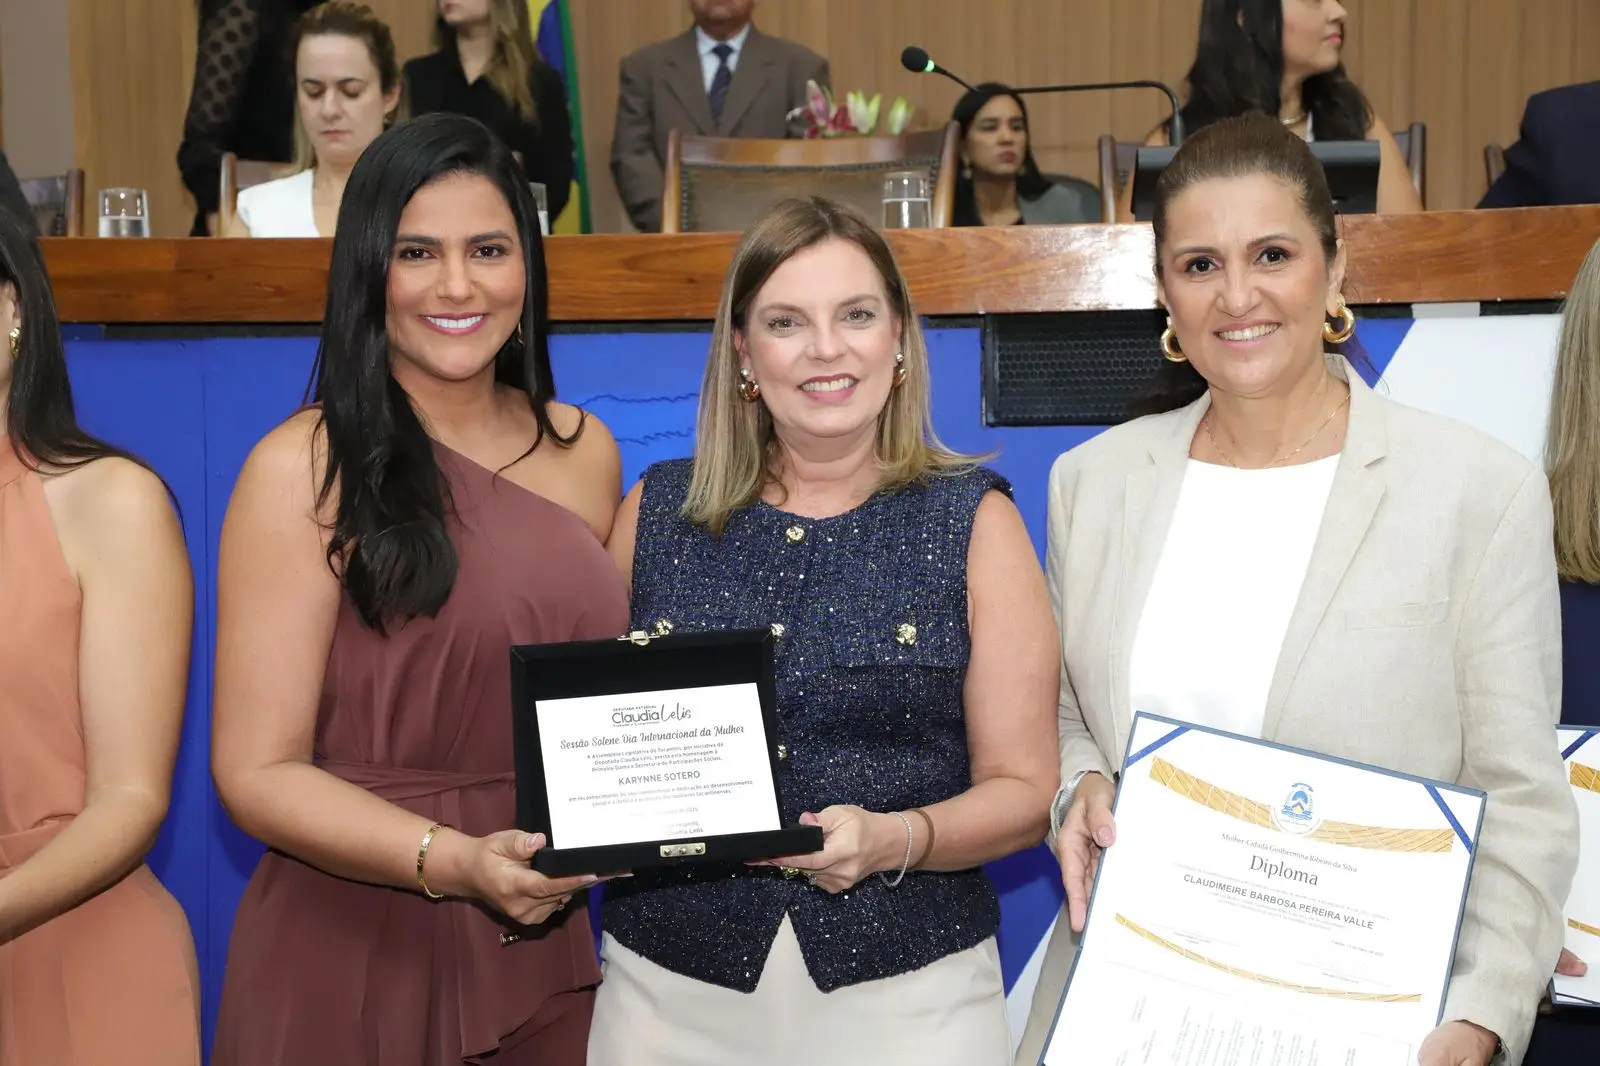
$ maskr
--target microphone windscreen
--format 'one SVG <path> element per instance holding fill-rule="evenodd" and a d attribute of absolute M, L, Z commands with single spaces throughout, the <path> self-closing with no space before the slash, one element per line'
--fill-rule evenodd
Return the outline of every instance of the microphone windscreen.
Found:
<path fill-rule="evenodd" d="M 908 46 L 902 51 L 901 62 L 904 68 L 914 73 L 923 73 L 930 72 L 934 66 L 925 50 L 916 46 Z"/>

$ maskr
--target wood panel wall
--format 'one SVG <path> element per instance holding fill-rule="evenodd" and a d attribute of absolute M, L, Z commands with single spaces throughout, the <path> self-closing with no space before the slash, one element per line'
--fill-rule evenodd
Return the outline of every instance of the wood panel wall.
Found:
<path fill-rule="evenodd" d="M 906 74 L 897 59 L 904 44 L 917 43 L 969 81 L 996 80 L 1024 84 L 1158 77 L 1179 88 L 1194 54 L 1200 0 L 764 0 L 756 11 L 761 29 L 800 41 L 830 58 L 835 86 L 904 95 L 919 106 L 919 126 L 945 119 L 962 90 L 944 78 Z M 1346 65 L 1390 126 L 1425 121 L 1429 139 L 1429 207 L 1444 209 L 1472 207 L 1485 187 L 1483 148 L 1489 141 L 1513 142 L 1524 101 L 1533 91 L 1600 77 L 1600 0 L 1344 0 L 1349 12 Z M 573 14 L 597 230 L 626 228 L 608 172 L 609 149 L 615 111 L 617 63 L 630 50 L 681 31 L 689 24 L 685 4 L 667 0 L 574 0 Z M 1166 114 L 1160 94 L 1138 91 L 1036 98 L 1029 105 L 1040 166 L 1096 180 L 1095 141 L 1105 131 L 1126 139 L 1140 137 Z"/>
<path fill-rule="evenodd" d="M 763 0 L 756 18 L 764 30 L 804 42 L 830 57 L 836 86 L 907 95 L 919 108 L 918 125 L 932 125 L 946 117 L 961 90 L 942 78 L 910 75 L 897 63 L 901 47 L 916 42 L 966 79 L 1028 83 L 1157 77 L 1179 84 L 1193 54 L 1200 0 Z M 1441 209 L 1471 207 L 1485 185 L 1481 150 L 1488 141 L 1514 141 L 1524 99 L 1538 89 L 1600 77 L 1600 0 L 1344 0 L 1351 13 L 1346 54 L 1351 71 L 1391 126 L 1424 120 L 1429 132 L 1429 206 Z M 185 233 L 193 207 L 177 176 L 175 158 L 194 70 L 195 0 L 70 0 L 74 143 L 90 191 L 113 183 L 143 186 L 151 192 L 155 234 Z M 626 226 L 608 173 L 619 58 L 636 47 L 681 32 L 689 23 L 683 0 L 571 0 L 596 229 L 613 232 Z M 1037 99 L 1030 105 L 1038 160 L 1047 169 L 1095 179 L 1094 140 L 1108 130 L 1126 139 L 1140 136 L 1165 114 L 1158 93 L 1126 92 Z M 402 58 L 427 52 L 435 0 L 368 0 L 392 26 Z"/>

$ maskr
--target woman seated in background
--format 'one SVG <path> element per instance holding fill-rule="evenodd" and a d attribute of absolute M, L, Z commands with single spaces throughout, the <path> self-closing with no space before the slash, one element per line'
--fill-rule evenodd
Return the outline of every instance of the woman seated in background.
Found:
<path fill-rule="evenodd" d="M 434 35 L 435 53 L 406 62 L 404 73 L 409 109 L 415 116 L 440 111 L 466 114 L 483 122 L 517 154 L 529 181 L 544 184 L 549 219 L 553 222 L 567 205 L 574 173 L 572 132 L 566 93 L 559 73 L 539 58 L 529 31 L 526 0 L 438 0 Z"/>
<path fill-rule="evenodd" d="M 219 235 L 220 176 L 223 154 L 231 152 L 241 159 L 288 165 L 294 157 L 294 55 L 290 44 L 296 19 L 318 0 L 199 0 L 197 42 L 194 80 L 176 160 L 185 185 L 196 201 L 197 211 L 189 236 Z"/>
<path fill-rule="evenodd" d="M 395 48 L 388 26 L 365 5 L 344 0 L 330 0 L 305 13 L 296 24 L 293 41 L 297 95 L 295 174 L 239 191 L 236 212 L 223 235 L 233 237 L 309 238 L 333 236 L 345 185 L 359 156 L 395 117 L 400 101 L 400 80 Z"/>
<path fill-rule="evenodd" d="M 1254 111 L 1272 115 L 1306 141 L 1378 141 L 1380 153 L 1380 173 L 1377 200 L 1379 214 L 1423 211 L 1422 200 L 1391 131 L 1343 69 L 1341 57 L 1347 11 L 1338 0 L 1202 0 L 1197 55 L 1187 77 L 1188 99 L 1181 113 L 1188 136 L 1218 120 Z M 1121 190 L 1120 219 L 1132 221 L 1132 179 Z M 1144 141 L 1153 147 L 1171 143 L 1165 122 Z"/>
<path fill-rule="evenodd" d="M 608 885 L 604 906 L 605 979 L 597 999 L 588 1066 L 784 1066 L 877 1062 L 1006 1066 L 1012 1051 L 996 939 L 1000 908 L 981 865 L 1038 843 L 1056 778 L 1051 708 L 1060 671 L 1043 576 L 1007 481 L 940 444 L 931 430 L 929 357 L 905 281 L 882 235 L 858 215 L 824 199 L 780 201 L 743 236 L 727 276 L 702 386 L 694 457 L 653 464 L 623 502 L 609 546 L 623 574 L 632 575 L 632 628 L 689 632 L 753 627 L 774 633 L 780 728 L 777 769 L 785 823 L 821 826 L 823 851 L 769 862 L 645 870 Z"/>
<path fill-rule="evenodd" d="M 77 426 L 56 310 L 38 244 L 9 212 L 0 211 L 0 335 L 0 446 L 0 1063 L 4 1066 L 199 1066 L 199 982 L 194 946 L 184 912 L 144 863 L 167 812 L 187 688 L 193 603 L 192 579 L 180 523 L 161 480 L 138 460 L 93 437 Z"/>
<path fill-rule="evenodd" d="M 1065 453 L 1051 471 L 1047 559 L 1065 657 L 1059 716 L 1063 788 L 1051 813 L 1068 905 L 1049 942 L 1023 1048 L 1036 1056 L 1069 970 L 1102 848 L 1117 846 L 1112 804 L 1131 718 L 1136 709 L 1488 793 L 1440 1025 L 1412 1053 L 1420 1066 L 1486 1066 L 1502 1047 L 1519 1063 L 1563 940 L 1562 908 L 1576 864 L 1576 809 L 1554 738 L 1561 696 L 1561 625 L 1548 482 L 1525 458 L 1473 428 L 1392 402 L 1370 388 L 1336 347 L 1352 339 L 1355 321 L 1342 293 L 1347 262 L 1325 173 L 1306 145 L 1271 117 L 1250 113 L 1213 124 L 1188 139 L 1157 182 L 1153 227 L 1158 298 L 1169 316 L 1159 368 L 1142 414 Z"/>
<path fill-rule="evenodd" d="M 950 117 L 959 124 L 962 167 L 956 186 L 953 224 L 957 226 L 1004 226 L 1018 224 L 1096 223 L 1101 220 L 1100 199 L 1096 187 L 1075 179 L 1053 180 L 1041 174 L 1033 155 L 1027 111 L 1021 97 L 1005 85 L 991 82 L 979 85 L 959 98 Z"/>
<path fill-rule="evenodd" d="M 1595 243 L 1571 286 L 1563 312 L 1546 445 L 1546 463 L 1554 509 L 1555 549 L 1561 584 L 1563 655 L 1562 721 L 1567 725 L 1600 726 L 1600 565 L 1600 445 L 1594 430 L 1600 422 L 1600 243 Z M 1567 1063 L 1600 1062 L 1600 1011 L 1547 1008 L 1536 1023 L 1525 1066 L 1562 1066 Z M 1563 949 L 1557 972 L 1576 977 L 1586 972 L 1586 961 Z"/>

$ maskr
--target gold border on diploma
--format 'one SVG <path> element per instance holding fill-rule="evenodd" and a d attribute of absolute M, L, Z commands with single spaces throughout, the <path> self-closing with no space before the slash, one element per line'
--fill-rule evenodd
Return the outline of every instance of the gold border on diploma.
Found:
<path fill-rule="evenodd" d="M 1197 963 L 1239 978 L 1304 994 L 1357 1001 L 1385 1003 L 1408 1003 L 1421 1001 L 1421 994 L 1363 992 L 1351 990 L 1333 989 L 1296 983 L 1238 968 L 1199 954 L 1142 927 L 1119 913 L 1115 916 L 1118 924 L 1156 945 Z"/>
<path fill-rule="evenodd" d="M 1575 762 L 1571 762 L 1569 772 L 1569 779 L 1572 786 L 1589 791 L 1600 792 L 1600 770 Z"/>
<path fill-rule="evenodd" d="M 1456 835 L 1453 829 L 1407 829 L 1364 826 L 1326 820 L 1305 836 L 1331 843 L 1373 850 L 1413 853 L 1449 853 L 1454 846 Z M 1268 805 L 1215 786 L 1180 769 L 1158 756 L 1151 756 L 1150 771 L 1153 780 L 1181 796 L 1214 811 L 1258 827 L 1282 832 L 1272 820 Z"/>

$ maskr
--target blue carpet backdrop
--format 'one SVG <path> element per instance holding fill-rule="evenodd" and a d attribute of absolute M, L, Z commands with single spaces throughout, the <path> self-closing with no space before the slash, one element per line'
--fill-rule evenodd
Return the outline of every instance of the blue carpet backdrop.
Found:
<path fill-rule="evenodd" d="M 198 604 L 190 694 L 172 810 L 151 864 L 187 910 L 200 952 L 208 1045 L 235 908 L 261 847 L 235 830 L 215 800 L 207 767 L 215 592 L 215 548 L 234 479 L 253 443 L 301 402 L 316 347 L 314 338 L 163 340 L 101 340 L 80 331 L 69 335 L 68 354 L 81 418 L 96 432 L 147 457 L 169 482 L 179 500 L 196 578 Z M 1497 319 L 1389 320 L 1366 323 L 1361 335 L 1384 386 L 1396 399 L 1455 415 L 1503 437 L 1532 457 L 1541 445 L 1556 323 L 1552 315 Z M 696 399 L 708 338 L 704 333 L 560 334 L 552 343 L 560 397 L 585 407 L 607 423 L 620 443 L 627 485 L 652 461 L 690 454 Z M 977 329 L 934 329 L 930 333 L 935 424 L 947 444 L 964 451 L 993 453 L 992 465 L 1008 477 L 1037 549 L 1043 551 L 1047 474 L 1055 457 L 1098 431 L 1091 428 L 988 429 L 981 424 L 979 336 Z M 1053 860 L 1040 848 L 990 867 L 1002 898 L 1001 956 L 1018 1034 L 1032 988 L 1038 953 L 1060 903 L 1060 884 Z M 1516 353 L 1516 373 L 1506 373 L 1506 352 Z"/>

